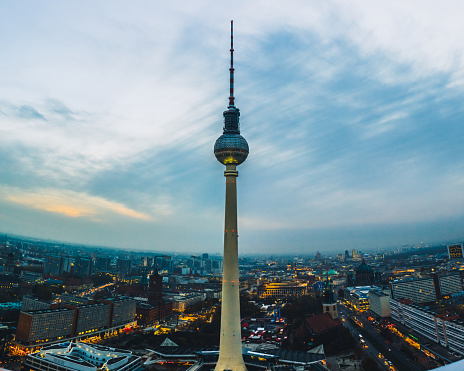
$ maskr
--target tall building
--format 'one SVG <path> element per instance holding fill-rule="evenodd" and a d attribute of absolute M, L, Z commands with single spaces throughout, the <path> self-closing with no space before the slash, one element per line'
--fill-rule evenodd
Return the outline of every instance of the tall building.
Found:
<path fill-rule="evenodd" d="M 74 274 L 77 276 L 81 277 L 85 277 L 89 276 L 93 274 L 93 263 L 92 259 L 86 258 L 78 258 L 75 263 L 74 270 Z"/>
<path fill-rule="evenodd" d="M 149 304 L 153 306 L 160 306 L 162 302 L 162 276 L 156 273 L 149 276 L 149 283 L 148 304 Z"/>
<path fill-rule="evenodd" d="M 223 112 L 224 122 L 223 133 L 216 141 L 214 147 L 214 153 L 218 161 L 227 167 L 224 173 L 226 181 L 224 244 L 221 323 L 219 359 L 216 365 L 215 371 L 231 370 L 236 371 L 246 371 L 242 354 L 240 316 L 239 289 L 238 248 L 237 213 L 237 192 L 236 183 L 238 175 L 236 167 L 245 161 L 249 152 L 248 142 L 240 135 L 239 122 L 240 110 L 235 107 L 234 88 L 233 45 L 233 21 L 231 21 L 231 44 L 230 53 L 231 57 L 230 76 L 230 92 L 228 109 Z"/>
<path fill-rule="evenodd" d="M 444 296 L 462 291 L 462 281 L 459 272 L 453 272 L 446 274 L 432 274 L 430 277 L 416 278 L 409 277 L 402 280 L 396 280 L 390 283 L 391 297 L 396 300 L 401 299 L 408 299 L 416 303 L 422 303 L 434 301 L 440 299 Z"/>
<path fill-rule="evenodd" d="M 459 244 L 447 245 L 448 250 L 448 254 L 450 259 L 462 259 L 463 257 L 463 243 Z"/>
<path fill-rule="evenodd" d="M 74 315 L 74 311 L 70 309 L 65 308 L 61 309 L 55 309 L 26 312 L 21 311 L 16 334 L 16 338 L 24 342 L 29 342 L 42 341 L 46 339 L 50 341 L 56 340 L 62 338 L 70 337 L 72 334 Z"/>
<path fill-rule="evenodd" d="M 57 276 L 61 274 L 61 257 L 56 255 L 52 255 L 50 256 L 46 256 L 45 259 L 44 270 L 44 274 L 49 274 Z"/>
<path fill-rule="evenodd" d="M 95 261 L 95 270 L 98 272 L 107 272 L 109 271 L 110 263 L 110 258 L 108 257 L 97 257 Z"/>
<path fill-rule="evenodd" d="M 131 273 L 132 263 L 130 259 L 124 259 L 118 258 L 116 264 L 116 268 L 117 272 L 122 274 L 125 276 L 129 276 Z"/>

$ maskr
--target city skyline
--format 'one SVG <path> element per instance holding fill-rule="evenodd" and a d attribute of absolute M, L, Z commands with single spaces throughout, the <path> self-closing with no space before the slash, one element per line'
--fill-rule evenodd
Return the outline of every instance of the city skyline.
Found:
<path fill-rule="evenodd" d="M 228 22 L 233 18 L 237 28 L 235 39 L 241 46 L 235 56 L 238 105 L 241 109 L 252 160 L 242 165 L 238 204 L 241 251 L 261 253 L 350 250 L 364 250 L 462 238 L 464 221 L 462 125 L 463 59 L 460 37 L 464 27 L 459 18 L 461 3 L 451 1 L 449 6 L 421 2 L 374 4 L 359 1 L 349 5 L 335 1 L 319 4 L 294 1 L 282 9 L 277 2 L 235 4 L 233 8 L 209 2 L 176 5 L 142 2 L 136 7 L 120 2 L 65 4 L 59 2 L 8 4 L 0 17 L 0 27 L 4 56 L 0 73 L 0 231 L 78 243 L 144 250 L 215 253 L 222 251 L 223 188 L 211 147 L 222 125 L 220 114 L 228 104 L 223 92 L 228 90 L 227 55 Z"/>

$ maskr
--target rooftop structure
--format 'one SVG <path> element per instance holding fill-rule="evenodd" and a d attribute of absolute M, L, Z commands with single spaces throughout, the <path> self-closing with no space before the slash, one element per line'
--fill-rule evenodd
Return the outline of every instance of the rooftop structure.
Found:
<path fill-rule="evenodd" d="M 103 369 L 108 370 L 129 371 L 141 369 L 141 361 L 140 357 L 135 356 L 129 351 L 80 342 L 76 343 L 67 342 L 44 347 L 39 352 L 30 354 L 26 357 L 25 366 L 38 371 L 52 370 L 61 371 L 77 370 L 78 371 L 95 371 Z"/>

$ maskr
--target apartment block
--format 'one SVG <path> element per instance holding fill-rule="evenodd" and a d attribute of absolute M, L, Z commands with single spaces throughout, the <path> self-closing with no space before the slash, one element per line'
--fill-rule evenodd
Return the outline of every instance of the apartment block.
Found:
<path fill-rule="evenodd" d="M 398 300 L 390 299 L 391 313 L 391 317 L 405 326 L 412 329 L 422 335 L 433 341 L 442 345 L 459 354 L 464 355 L 464 322 L 458 319 L 458 315 L 452 315 L 448 313 L 438 313 L 428 309 L 415 305 L 409 300 Z"/>
<path fill-rule="evenodd" d="M 433 274 L 429 277 L 417 278 L 409 277 L 402 280 L 396 280 L 390 283 L 391 297 L 396 300 L 401 299 L 406 299 L 411 300 L 416 303 L 422 303 L 435 301 L 445 296 L 462 291 L 462 283 L 459 272 L 454 272 L 446 274 Z"/>
<path fill-rule="evenodd" d="M 74 310 L 64 308 L 60 309 L 41 310 L 30 312 L 20 312 L 20 315 L 16 335 L 16 339 L 28 343 L 39 341 L 50 341 L 70 337 L 72 333 L 74 317 Z"/>

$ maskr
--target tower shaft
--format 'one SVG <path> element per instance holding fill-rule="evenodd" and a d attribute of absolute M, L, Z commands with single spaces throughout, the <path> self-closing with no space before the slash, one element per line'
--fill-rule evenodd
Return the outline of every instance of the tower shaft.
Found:
<path fill-rule="evenodd" d="M 219 358 L 215 371 L 233 370 L 234 371 L 246 371 L 242 355 L 240 313 L 238 251 L 237 210 L 237 191 L 236 182 L 238 175 L 235 164 L 227 164 L 224 174 L 226 182 L 225 220 L 223 270 L 221 319 L 220 347 Z"/>

